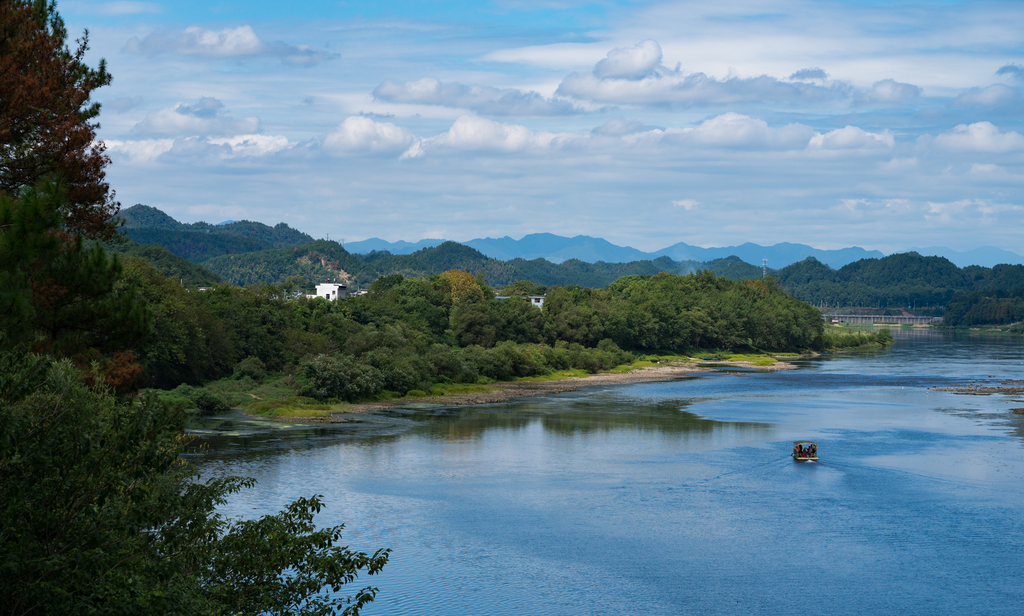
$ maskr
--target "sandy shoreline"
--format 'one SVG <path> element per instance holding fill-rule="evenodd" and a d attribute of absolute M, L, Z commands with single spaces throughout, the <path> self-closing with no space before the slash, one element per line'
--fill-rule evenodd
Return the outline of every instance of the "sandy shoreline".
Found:
<path fill-rule="evenodd" d="M 488 385 L 489 391 L 412 399 L 407 398 L 367 403 L 355 404 L 341 412 L 333 412 L 330 417 L 300 418 L 292 417 L 279 419 L 290 422 L 329 423 L 346 423 L 345 415 L 357 414 L 392 408 L 397 408 L 414 404 L 425 404 L 441 406 L 459 406 L 508 402 L 515 399 L 532 396 L 576 391 L 580 388 L 589 386 L 671 381 L 702 373 L 716 372 L 716 368 L 707 366 L 712 362 L 707 362 L 703 366 L 696 363 L 678 363 L 646 368 L 639 368 L 626 373 L 601 373 L 550 381 L 516 381 L 498 382 Z M 775 371 L 795 369 L 794 365 L 784 360 L 770 366 L 754 366 L 751 362 L 716 361 L 713 365 L 728 368 L 751 368 L 761 371 Z"/>

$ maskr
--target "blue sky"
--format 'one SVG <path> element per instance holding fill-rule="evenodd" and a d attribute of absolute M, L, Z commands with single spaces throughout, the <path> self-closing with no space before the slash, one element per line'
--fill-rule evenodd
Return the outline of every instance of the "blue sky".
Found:
<path fill-rule="evenodd" d="M 700 246 L 797 241 L 825 249 L 854 245 L 891 252 L 939 244 L 963 251 L 985 245 L 1024 252 L 1024 2 L 575 2 L 571 0 L 470 2 L 101 2 L 64 0 L 58 7 L 74 33 L 89 28 L 93 60 L 106 57 L 115 82 L 96 96 L 104 104 L 99 134 L 114 161 L 107 174 L 124 206 L 145 202 L 185 221 L 239 219 L 286 223 L 320 238 L 415 240 L 432 237 L 460 240 L 541 232 L 594 235 L 649 251 L 681 241 Z"/>

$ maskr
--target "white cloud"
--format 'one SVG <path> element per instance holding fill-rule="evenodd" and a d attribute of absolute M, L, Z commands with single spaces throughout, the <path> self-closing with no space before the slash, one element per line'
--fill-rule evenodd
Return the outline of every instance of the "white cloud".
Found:
<path fill-rule="evenodd" d="M 923 90 L 920 87 L 907 83 L 898 82 L 892 79 L 885 79 L 874 83 L 871 89 L 864 93 L 859 97 L 858 104 L 865 104 L 880 103 L 889 105 L 902 103 L 920 96 Z"/>
<path fill-rule="evenodd" d="M 1024 136 L 1014 131 L 1001 133 L 998 128 L 989 122 L 979 122 L 968 125 L 962 124 L 957 126 L 950 132 L 939 134 L 934 140 L 934 144 L 944 149 L 956 151 L 965 151 L 1001 153 L 1024 149 Z"/>
<path fill-rule="evenodd" d="M 264 50 L 264 44 L 256 35 L 251 26 L 245 25 L 216 31 L 192 25 L 177 34 L 161 33 L 153 33 L 140 40 L 136 36 L 129 40 L 125 47 L 125 52 L 134 53 L 154 54 L 172 52 L 187 55 L 216 56 L 240 56 L 261 54 Z"/>
<path fill-rule="evenodd" d="M 766 75 L 750 78 L 730 77 L 722 81 L 701 73 L 691 73 L 659 67 L 653 74 L 640 79 L 598 78 L 591 74 L 573 73 L 567 76 L 558 87 L 557 94 L 599 103 L 698 106 L 744 103 L 817 101 L 846 97 L 853 88 L 845 84 L 832 84 L 827 87 L 801 82 L 787 83 Z"/>
<path fill-rule="evenodd" d="M 509 153 L 533 149 L 546 149 L 558 144 L 559 140 L 573 135 L 558 134 L 547 132 L 534 132 L 521 125 L 500 123 L 479 117 L 463 116 L 456 120 L 448 131 L 425 141 L 423 145 L 461 150 L 479 150 Z"/>
<path fill-rule="evenodd" d="M 132 36 L 122 50 L 130 54 L 157 55 L 167 53 L 215 58 L 232 57 L 271 56 L 278 57 L 284 62 L 295 65 L 311 65 L 337 56 L 321 51 L 314 50 L 306 46 L 293 46 L 280 41 L 269 43 L 262 41 L 249 24 L 220 30 L 212 30 L 196 26 L 191 26 L 179 32 L 154 32 L 141 39 Z"/>
<path fill-rule="evenodd" d="M 131 160 L 137 162 L 150 162 L 173 147 L 174 139 L 147 139 L 145 140 L 107 140 L 103 142 L 109 152 L 113 154 L 118 153 L 124 154 Z"/>
<path fill-rule="evenodd" d="M 773 149 L 783 150 L 803 149 L 817 133 L 808 127 L 797 124 L 790 124 L 777 129 L 770 128 L 764 120 L 752 118 L 745 115 L 729 112 L 706 120 L 696 127 L 679 129 L 671 128 L 664 131 L 656 130 L 636 136 L 643 138 L 649 135 L 663 135 L 663 141 L 671 144 L 717 148 Z"/>
<path fill-rule="evenodd" d="M 951 103 L 956 107 L 993 107 L 1007 105 L 1016 102 L 1020 96 L 1017 89 L 1001 84 L 994 84 L 984 88 L 972 88 L 958 95 Z"/>
<path fill-rule="evenodd" d="M 414 135 L 406 129 L 387 122 L 377 122 L 364 116 L 351 116 L 343 121 L 340 126 L 325 137 L 322 144 L 327 151 L 339 154 L 357 152 L 384 153 L 397 153 L 410 147 L 416 139 Z"/>
<path fill-rule="evenodd" d="M 659 44 L 653 40 L 646 40 L 628 48 L 616 48 L 610 51 L 605 58 L 599 61 L 594 67 L 593 74 L 598 79 L 610 78 L 615 79 L 639 79 L 651 75 L 656 68 L 660 66 L 662 58 L 662 50 Z"/>
<path fill-rule="evenodd" d="M 505 116 L 551 116 L 575 114 L 581 111 L 578 106 L 569 101 L 544 97 L 536 92 L 507 88 L 501 89 L 492 87 L 457 83 L 444 83 L 432 78 L 426 78 L 415 81 L 399 82 L 387 80 L 379 85 L 372 93 L 377 100 L 397 103 L 439 105 L 473 110 L 480 113 Z"/>
<path fill-rule="evenodd" d="M 231 147 L 231 156 L 259 157 L 273 154 L 288 148 L 290 144 L 287 138 L 283 136 L 249 134 L 218 138 L 208 138 L 207 142 L 214 145 L 225 145 Z"/>
<path fill-rule="evenodd" d="M 895 143 L 893 136 L 886 130 L 881 133 L 873 133 L 865 131 L 858 127 L 847 125 L 846 127 L 815 136 L 810 140 L 809 147 L 826 150 L 844 150 L 884 148 L 892 148 Z"/>
<path fill-rule="evenodd" d="M 714 150 L 781 151 L 859 151 L 894 147 L 894 139 L 887 131 L 873 133 L 851 126 L 822 134 L 802 124 L 790 124 L 777 128 L 770 127 L 766 121 L 731 112 L 710 118 L 693 127 L 658 129 L 649 129 L 637 122 L 616 117 L 587 133 L 534 131 L 522 125 L 503 123 L 475 116 L 461 116 L 445 132 L 426 138 L 417 137 L 406 129 L 387 122 L 378 122 L 363 116 L 351 116 L 323 140 L 324 150 L 335 152 L 372 152 L 382 154 L 401 154 L 401 159 L 418 158 L 434 153 L 476 151 L 508 154 L 517 153 L 526 158 L 546 156 L 555 151 L 572 151 L 578 153 L 599 153 L 603 156 L 629 155 L 662 159 Z"/>
<path fill-rule="evenodd" d="M 952 222 L 956 215 L 961 214 L 970 209 L 977 211 L 984 209 L 985 204 L 987 203 L 973 199 L 964 199 L 951 202 L 926 202 L 928 214 L 924 217 L 928 220 L 936 220 L 946 223 Z"/>
<path fill-rule="evenodd" d="M 795 103 L 849 98 L 855 90 L 848 84 L 833 81 L 827 85 L 800 81 L 785 82 L 767 75 L 752 77 L 731 76 L 720 80 L 701 72 L 687 72 L 679 68 L 671 69 L 661 65 L 662 51 L 660 45 L 651 39 L 628 48 L 617 48 L 608 53 L 607 57 L 598 62 L 591 73 L 574 72 L 565 77 L 555 93 L 585 101 L 620 104 L 697 106 L 768 102 Z M 817 80 L 824 72 L 819 69 L 806 69 L 791 76 L 797 79 Z"/>
<path fill-rule="evenodd" d="M 689 211 L 693 209 L 700 204 L 699 202 L 693 199 L 685 199 L 681 200 L 671 201 L 672 205 L 683 208 L 684 210 Z"/>
<path fill-rule="evenodd" d="M 662 65 L 662 48 L 655 40 L 646 40 L 632 47 L 614 49 L 594 66 L 590 73 L 574 72 L 566 76 L 557 89 L 556 94 L 584 101 L 615 104 L 693 106 L 760 104 L 806 105 L 837 102 L 856 105 L 888 106 L 906 103 L 920 96 L 923 90 L 916 85 L 900 82 L 890 78 L 877 81 L 868 89 L 857 88 L 847 82 L 828 79 L 828 74 L 821 68 L 804 68 L 793 73 L 785 80 L 766 74 L 746 77 L 734 74 L 731 67 L 726 78 L 717 78 L 704 72 L 683 70 L 678 64 L 674 69 Z"/>
<path fill-rule="evenodd" d="M 173 107 L 149 113 L 144 120 L 135 125 L 130 132 L 133 136 L 148 137 L 201 136 L 225 136 L 257 133 L 260 129 L 260 120 L 256 117 L 236 119 L 229 114 L 223 113 L 223 103 L 213 97 L 202 97 L 193 105 L 178 103 Z"/>

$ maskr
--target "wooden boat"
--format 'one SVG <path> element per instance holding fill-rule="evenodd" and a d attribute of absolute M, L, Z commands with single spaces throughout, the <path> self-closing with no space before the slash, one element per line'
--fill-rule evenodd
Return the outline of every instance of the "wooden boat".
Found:
<path fill-rule="evenodd" d="M 795 441 L 792 456 L 796 462 L 813 461 L 818 461 L 816 443 L 808 441 Z"/>

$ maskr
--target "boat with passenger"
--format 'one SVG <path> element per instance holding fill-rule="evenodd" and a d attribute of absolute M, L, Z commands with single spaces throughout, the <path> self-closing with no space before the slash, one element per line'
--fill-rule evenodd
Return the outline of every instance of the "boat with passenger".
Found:
<path fill-rule="evenodd" d="M 816 443 L 808 441 L 795 441 L 792 456 L 796 462 L 814 461 L 818 461 L 817 452 L 817 447 Z"/>

